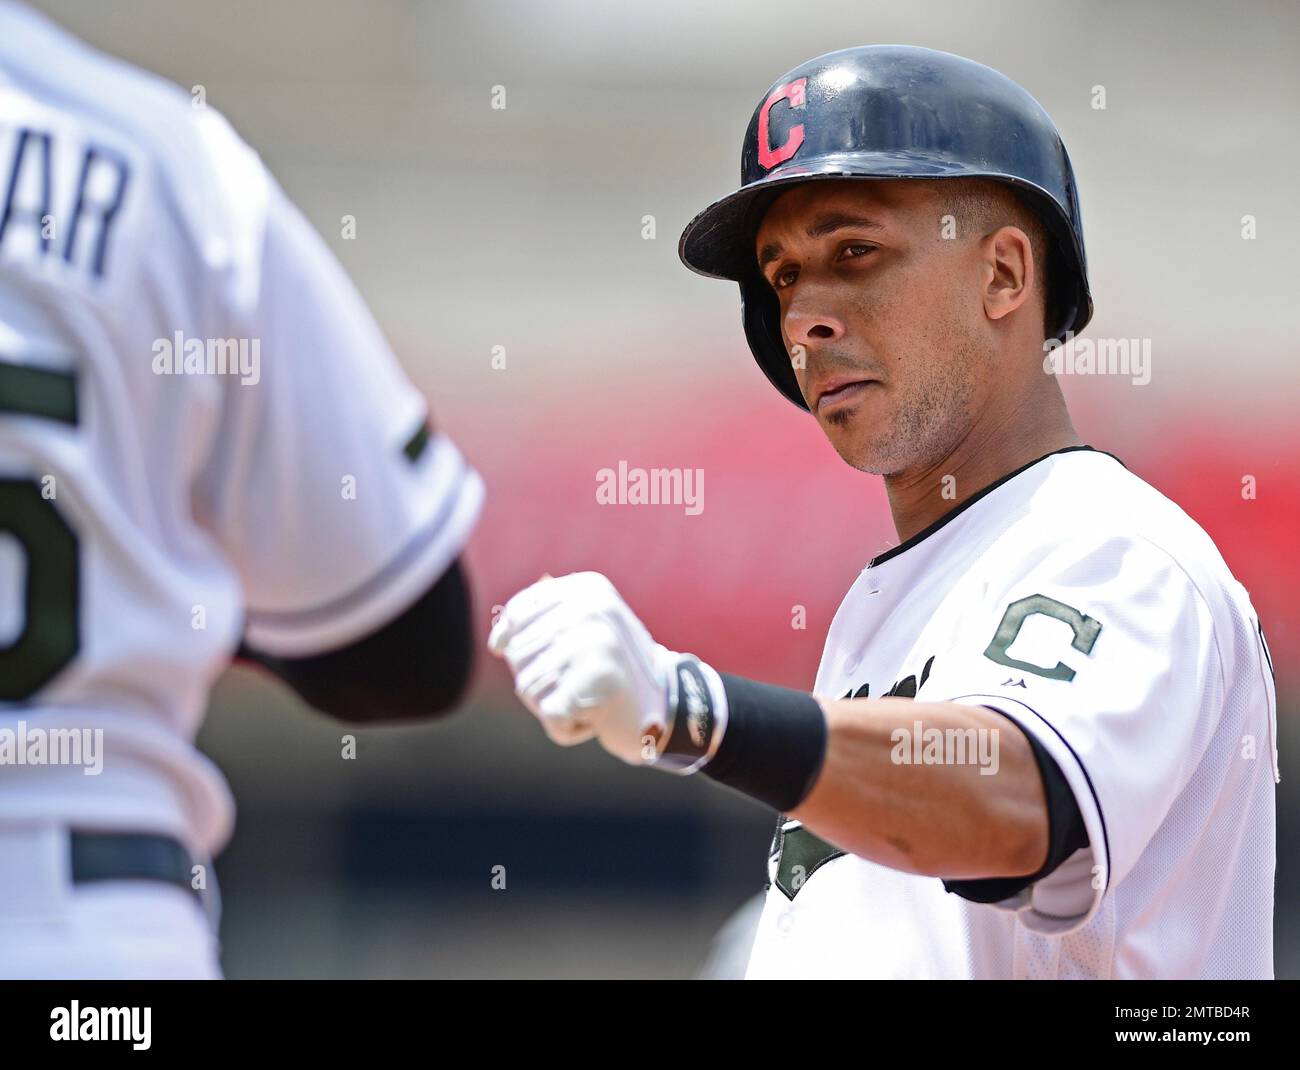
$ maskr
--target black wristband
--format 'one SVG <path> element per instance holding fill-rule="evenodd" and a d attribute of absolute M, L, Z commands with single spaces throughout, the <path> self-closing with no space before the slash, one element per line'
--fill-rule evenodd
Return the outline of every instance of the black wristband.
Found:
<path fill-rule="evenodd" d="M 808 693 L 761 683 L 725 673 L 721 676 L 728 703 L 726 728 L 716 753 L 702 771 L 713 779 L 785 813 L 794 809 L 806 798 L 820 772 L 825 755 L 827 732 L 825 716 L 819 703 Z"/>

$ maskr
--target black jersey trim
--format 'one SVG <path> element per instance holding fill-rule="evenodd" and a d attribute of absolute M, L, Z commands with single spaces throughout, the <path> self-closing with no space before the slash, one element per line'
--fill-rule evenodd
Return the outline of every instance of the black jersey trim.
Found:
<path fill-rule="evenodd" d="M 961 699 L 971 699 L 988 700 L 994 704 L 1013 703 L 1030 712 L 1057 736 L 1072 756 L 1083 775 L 1093 799 L 1101 825 L 1103 834 L 1103 845 L 1106 861 L 1106 886 L 1102 891 L 1103 897 L 1109 889 L 1112 878 L 1112 867 L 1108 831 L 1104 811 L 1094 785 L 1086 767 L 1072 745 L 1052 723 L 1034 708 L 1019 700 L 1005 696 L 993 694 L 972 694 L 957 697 L 947 701 L 957 701 Z M 999 706 L 998 711 L 1014 721 L 1016 719 Z"/>
<path fill-rule="evenodd" d="M 1090 839 L 1074 792 L 1060 767 L 1034 732 L 1027 731 L 1011 716 L 993 705 L 985 704 L 985 708 L 1014 725 L 1029 744 L 1043 785 L 1048 820 L 1049 840 L 1047 854 L 1043 865 L 1031 874 L 1004 878 L 983 878 L 942 881 L 946 890 L 972 902 L 995 903 L 1009 899 L 1052 874 L 1079 850 L 1090 847 Z"/>
<path fill-rule="evenodd" d="M 1087 445 L 1076 445 L 1056 450 L 1042 456 L 1008 473 L 975 493 L 924 529 L 898 545 L 873 558 L 867 567 L 872 568 L 901 554 L 917 545 L 938 531 L 966 510 L 991 492 L 1032 467 L 1053 456 L 1076 451 L 1088 451 L 1109 456 L 1126 468 L 1123 461 L 1114 455 Z"/>
<path fill-rule="evenodd" d="M 403 453 L 410 462 L 415 463 L 424 454 L 433 434 L 432 424 L 427 419 L 417 430 L 403 447 Z"/>
<path fill-rule="evenodd" d="M 0 355 L 0 412 L 34 416 L 73 425 L 79 424 L 76 373 L 7 362 Z"/>

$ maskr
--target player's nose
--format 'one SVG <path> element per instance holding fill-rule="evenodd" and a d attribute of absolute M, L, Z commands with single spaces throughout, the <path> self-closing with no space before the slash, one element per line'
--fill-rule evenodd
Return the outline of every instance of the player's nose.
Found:
<path fill-rule="evenodd" d="M 846 332 L 844 321 L 830 308 L 826 300 L 814 290 L 797 295 L 789 303 L 783 317 L 783 328 L 790 344 L 810 348 L 835 342 L 843 338 Z"/>

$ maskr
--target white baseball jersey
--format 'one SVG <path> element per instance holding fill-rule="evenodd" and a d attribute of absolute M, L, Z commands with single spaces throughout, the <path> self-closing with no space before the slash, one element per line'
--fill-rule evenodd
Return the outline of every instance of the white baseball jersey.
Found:
<path fill-rule="evenodd" d="M 255 154 L 217 113 L 168 83 L 94 51 L 27 8 L 0 1 L 0 725 L 17 755 L 16 734 L 62 727 L 103 730 L 102 772 L 9 759 L 0 766 L 0 813 L 11 819 L 61 819 L 72 825 L 165 832 L 212 853 L 229 837 L 233 811 L 224 779 L 193 746 L 210 686 L 242 639 L 267 654 L 294 657 L 322 653 L 359 639 L 399 615 L 441 575 L 464 546 L 480 507 L 482 484 L 446 436 L 426 430 L 426 403 L 404 376 L 372 318 L 328 248 L 291 204 Z"/>
<path fill-rule="evenodd" d="M 936 878 L 912 875 L 846 854 L 787 821 L 774 840 L 768 896 L 748 970 L 749 977 L 985 978 L 1271 978 L 1275 856 L 1276 704 L 1271 662 L 1254 609 L 1206 533 L 1178 507 L 1107 454 L 1080 446 L 1048 455 L 1000 480 L 862 570 L 830 626 L 814 692 L 829 698 L 900 696 L 982 705 L 999 711 L 1036 740 L 1060 767 L 1083 818 L 1090 843 L 1025 891 L 992 905 L 963 899 Z M 951 760 L 961 752 L 918 749 L 913 741 L 896 760 Z"/>

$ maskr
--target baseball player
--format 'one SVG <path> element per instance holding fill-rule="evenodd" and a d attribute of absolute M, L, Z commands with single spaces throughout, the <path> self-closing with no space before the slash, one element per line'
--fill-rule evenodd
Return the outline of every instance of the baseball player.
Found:
<path fill-rule="evenodd" d="M 782 812 L 770 860 L 770 883 L 747 971 L 749 977 L 1002 978 L 1270 978 L 1277 763 L 1272 667 L 1255 610 L 1208 537 L 1186 514 L 1110 455 L 1079 441 L 1051 367 L 1052 348 L 1088 323 L 1092 312 L 1074 171 L 1052 120 L 1020 86 L 974 61 L 915 47 L 852 48 L 813 59 L 783 76 L 764 94 L 744 136 L 741 189 L 706 209 L 684 231 L 679 252 L 693 270 L 740 283 L 745 333 L 759 366 L 782 394 L 809 412 L 848 465 L 883 476 L 900 543 L 865 566 L 833 618 L 812 694 L 737 677 L 656 643 L 607 579 L 591 572 L 541 580 L 507 602 L 488 641 L 513 671 L 518 694 L 558 744 L 594 739 L 622 760 L 684 775 L 702 773 Z"/>
<path fill-rule="evenodd" d="M 212 977 L 219 973 L 211 860 L 231 834 L 234 807 L 222 775 L 193 746 L 211 684 L 238 648 L 280 675 L 314 706 L 349 722 L 429 717 L 455 705 L 471 671 L 468 588 L 458 559 L 481 505 L 482 483 L 450 440 L 430 426 L 423 398 L 404 377 L 368 310 L 327 248 L 229 124 L 173 86 L 88 48 L 28 8 L 0 0 L 0 901 L 0 977 Z"/>

